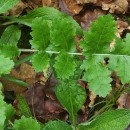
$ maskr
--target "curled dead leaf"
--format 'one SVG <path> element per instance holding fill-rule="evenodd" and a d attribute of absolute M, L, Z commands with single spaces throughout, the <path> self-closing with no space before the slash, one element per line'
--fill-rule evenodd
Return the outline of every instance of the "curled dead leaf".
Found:
<path fill-rule="evenodd" d="M 76 2 L 80 4 L 87 3 L 91 3 L 96 4 L 98 0 L 76 0 Z"/>
<path fill-rule="evenodd" d="M 15 78 L 26 82 L 30 85 L 33 85 L 31 84 L 35 83 L 35 76 L 36 74 L 34 70 L 31 65 L 27 64 L 28 63 L 24 63 L 22 64 L 18 67 L 13 69 L 12 70 L 9 76 L 11 76 Z M 16 93 L 20 93 L 24 91 L 25 90 L 27 89 L 25 87 L 21 87 L 21 86 L 10 81 L 3 79 L 1 79 L 4 87 L 6 91 L 14 91 Z"/>
<path fill-rule="evenodd" d="M 85 14 L 81 17 L 80 14 L 78 17 L 78 15 L 74 17 L 76 19 L 83 29 L 84 30 L 88 30 L 90 28 L 91 24 L 91 22 L 95 21 L 99 16 L 105 15 L 106 11 L 102 11 L 101 9 L 96 9 L 93 11 L 87 10 Z"/>
<path fill-rule="evenodd" d="M 42 4 L 40 5 L 45 6 L 46 6 L 55 7 L 53 8 L 59 9 L 59 0 L 42 0 Z"/>
<path fill-rule="evenodd" d="M 69 12 L 73 14 L 74 15 L 79 13 L 83 8 L 83 6 L 78 4 L 77 3 L 75 0 L 64 0 L 65 3 L 67 8 L 68 8 Z"/>
<path fill-rule="evenodd" d="M 103 2 L 102 3 L 102 9 L 105 10 L 109 10 L 110 13 L 123 13 L 123 15 L 126 11 L 127 13 L 128 7 L 128 1 L 126 0 L 115 0 L 109 3 Z"/>
<path fill-rule="evenodd" d="M 91 94 L 89 96 L 90 100 L 89 107 L 91 108 L 93 105 L 95 101 L 96 97 L 96 96 L 93 91 L 89 93 Z"/>
<path fill-rule="evenodd" d="M 127 96 L 127 93 L 123 93 L 116 102 L 118 109 L 122 109 L 125 108 Z"/>

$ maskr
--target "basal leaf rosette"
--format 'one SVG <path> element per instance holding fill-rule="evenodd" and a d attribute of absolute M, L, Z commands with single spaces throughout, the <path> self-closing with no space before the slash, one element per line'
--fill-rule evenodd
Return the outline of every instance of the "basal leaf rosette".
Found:
<path fill-rule="evenodd" d="M 14 62 L 8 58 L 6 58 L 2 55 L 0 55 L 0 76 L 3 74 L 8 74 L 10 72 L 14 65 Z"/>

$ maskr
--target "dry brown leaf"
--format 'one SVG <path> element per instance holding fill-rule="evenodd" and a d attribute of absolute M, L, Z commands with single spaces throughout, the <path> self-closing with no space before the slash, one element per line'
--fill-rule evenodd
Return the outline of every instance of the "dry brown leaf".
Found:
<path fill-rule="evenodd" d="M 46 6 L 55 7 L 53 8 L 59 9 L 59 0 L 42 0 L 42 6 Z"/>
<path fill-rule="evenodd" d="M 64 0 L 59 0 L 59 5 L 60 11 L 61 11 L 66 14 L 72 16 L 74 15 L 69 11 L 69 9 L 67 7 L 66 2 L 65 4 Z"/>
<path fill-rule="evenodd" d="M 59 119 L 60 117 L 60 115 L 59 114 L 64 111 L 65 111 L 61 105 L 60 105 L 55 96 L 55 93 L 52 93 L 51 90 L 52 92 L 51 87 L 49 90 L 48 86 L 43 85 L 39 83 L 35 83 L 32 87 L 28 87 L 30 88 L 25 92 L 22 94 L 25 98 L 27 101 L 27 102 L 29 105 L 34 116 L 42 122 L 45 122 L 51 119 L 53 120 L 55 119 Z M 54 97 L 56 98 L 52 99 L 52 96 L 47 96 L 47 93 L 49 93 Z M 47 89 L 48 87 L 48 91 L 45 91 Z M 50 90 L 50 92 L 49 91 Z"/>
<path fill-rule="evenodd" d="M 82 109 L 78 111 L 78 115 L 77 122 L 79 124 L 87 121 L 88 114 L 89 112 L 84 105 L 83 107 L 82 105 Z"/>
<path fill-rule="evenodd" d="M 123 15 L 126 11 L 127 13 L 128 7 L 128 1 L 126 0 L 115 0 L 112 2 L 108 3 L 102 2 L 102 9 L 105 10 L 109 10 L 110 13 L 123 13 Z"/>
<path fill-rule="evenodd" d="M 75 1 L 79 4 L 87 4 L 91 3 L 95 6 L 101 6 L 103 10 L 109 10 L 110 13 L 123 13 L 127 12 L 128 8 L 128 0 L 77 0 Z"/>
<path fill-rule="evenodd" d="M 117 20 L 117 26 L 118 30 L 116 34 L 119 38 L 121 34 L 122 36 L 122 32 L 126 29 L 128 29 L 129 26 L 128 23 L 120 20 Z"/>
<path fill-rule="evenodd" d="M 127 95 L 127 93 L 123 93 L 116 102 L 116 103 L 118 107 L 118 109 L 121 109 L 125 108 L 126 101 Z"/>
<path fill-rule="evenodd" d="M 125 107 L 126 109 L 130 109 L 130 91 L 127 95 Z"/>
<path fill-rule="evenodd" d="M 68 117 L 68 113 L 59 102 L 56 97 L 55 92 L 55 87 L 58 82 L 55 78 L 53 74 L 52 74 L 48 80 L 47 83 L 43 85 L 38 82 L 35 83 L 35 84 L 28 88 L 29 89 L 22 94 L 25 98 L 30 107 L 31 111 L 34 116 L 35 117 L 40 121 L 44 123 L 45 122 L 50 121 L 48 120 L 53 120 L 57 119 L 66 121 L 70 122 L 70 121 Z M 85 106 L 84 104 L 82 108 L 78 113 L 78 122 L 83 122 L 87 120 L 88 111 Z"/>
<path fill-rule="evenodd" d="M 89 105 L 90 109 L 93 105 L 95 101 L 96 97 L 97 96 L 93 93 L 95 92 L 90 92 L 89 99 L 90 97 L 90 101 Z"/>
<path fill-rule="evenodd" d="M 50 6 L 52 2 L 52 0 L 42 0 L 42 5 L 45 6 Z"/>
<path fill-rule="evenodd" d="M 120 20 L 117 20 L 117 26 L 116 24 L 118 31 L 117 29 L 116 36 L 120 38 L 122 34 L 125 29 L 128 29 L 129 26 L 128 23 Z M 114 47 L 115 43 L 115 38 L 110 44 L 110 50 L 111 52 Z"/>
<path fill-rule="evenodd" d="M 83 8 L 83 6 L 82 5 L 78 5 L 76 1 L 74 0 L 64 0 L 65 3 L 69 11 L 70 12 L 74 15 L 79 13 Z"/>
<path fill-rule="evenodd" d="M 27 4 L 21 1 L 19 1 L 13 8 L 7 11 L 4 15 L 10 15 L 16 17 L 20 16 L 20 15 L 27 6 Z"/>
<path fill-rule="evenodd" d="M 35 4 L 36 5 L 41 6 L 42 4 L 42 0 L 25 0 L 26 2 Z"/>
<path fill-rule="evenodd" d="M 121 87 L 121 82 L 118 76 L 117 75 L 117 71 L 114 71 L 111 75 L 111 77 L 115 83 L 114 87 L 116 88 L 114 89 L 119 88 Z"/>
<path fill-rule="evenodd" d="M 10 76 L 14 77 L 15 78 L 26 82 L 30 85 L 32 85 L 35 81 L 35 75 L 36 75 L 34 70 L 33 69 L 31 65 L 24 63 L 20 65 L 19 68 L 15 69 L 12 69 L 12 70 L 10 74 Z M 16 93 L 20 93 L 26 89 L 26 88 L 20 86 L 10 81 L 8 81 L 4 79 L 2 79 L 2 82 L 4 86 L 5 90 L 10 91 L 14 91 Z"/>
<path fill-rule="evenodd" d="M 80 4 L 87 3 L 91 3 L 96 4 L 98 0 L 76 0 L 76 2 Z"/>
<path fill-rule="evenodd" d="M 77 0 L 75 1 L 79 4 L 89 4 L 89 3 L 94 5 L 97 6 L 101 6 L 102 4 L 102 0 Z"/>
<path fill-rule="evenodd" d="M 84 17 L 76 16 L 75 18 L 81 26 L 83 29 L 84 30 L 88 30 L 90 28 L 91 22 L 95 21 L 99 16 L 105 15 L 106 11 L 102 11 L 101 9 L 96 9 L 93 11 L 89 11 L 91 10 L 86 11 L 86 13 L 82 16 Z"/>
<path fill-rule="evenodd" d="M 42 0 L 22 0 L 23 2 L 27 4 L 26 12 L 27 11 L 28 12 L 35 8 L 37 8 L 41 6 L 42 6 Z"/>

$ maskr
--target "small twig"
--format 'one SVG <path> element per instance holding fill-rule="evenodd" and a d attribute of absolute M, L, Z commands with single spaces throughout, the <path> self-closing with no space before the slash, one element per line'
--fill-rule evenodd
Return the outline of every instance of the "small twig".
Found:
<path fill-rule="evenodd" d="M 36 121 L 36 116 L 34 108 L 34 94 L 35 96 L 34 88 L 34 84 L 32 88 L 33 89 L 32 98 L 32 109 L 34 118 Z"/>
<path fill-rule="evenodd" d="M 6 26 L 17 22 L 11 21 L 7 21 L 9 22 L 2 23 L 1 26 Z"/>
<path fill-rule="evenodd" d="M 9 119 L 8 121 L 11 126 L 13 126 L 13 124 Z"/>

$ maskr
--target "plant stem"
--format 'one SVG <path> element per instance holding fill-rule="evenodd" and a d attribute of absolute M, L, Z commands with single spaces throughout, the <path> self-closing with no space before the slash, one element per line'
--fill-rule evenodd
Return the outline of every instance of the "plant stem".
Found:
<path fill-rule="evenodd" d="M 123 57 L 127 56 L 128 58 L 128 55 L 124 55 L 110 54 L 91 54 L 94 56 L 108 56 L 112 55 L 115 56 L 113 55 L 120 56 L 125 56 Z M 19 49 L 20 52 L 38 52 L 40 50 L 32 49 Z M 73 55 L 84 56 L 83 53 L 78 53 L 68 52 L 68 54 Z M 45 51 L 46 53 L 53 54 L 59 54 L 61 52 L 53 51 Z"/>
<path fill-rule="evenodd" d="M 10 21 L 0 24 L 0 26 L 5 26 L 15 23 L 14 21 Z"/>
<path fill-rule="evenodd" d="M 40 50 L 34 50 L 36 49 L 30 50 L 32 49 L 19 49 L 20 52 L 38 52 Z M 46 53 L 53 54 L 59 54 L 61 52 L 53 51 L 45 51 Z M 82 55 L 82 53 L 74 53 L 68 52 L 68 54 L 73 55 Z"/>
<path fill-rule="evenodd" d="M 27 61 L 30 61 L 34 54 L 31 54 L 23 58 L 18 60 L 18 61 L 15 62 L 15 66 L 19 66 L 18 65 L 23 63 Z"/>
<path fill-rule="evenodd" d="M 88 122 L 92 121 L 94 119 L 98 116 L 106 109 L 110 109 L 113 105 L 114 104 L 109 104 L 107 105 L 106 105 L 98 111 L 98 113 L 93 116 L 89 119 L 88 118 Z"/>

